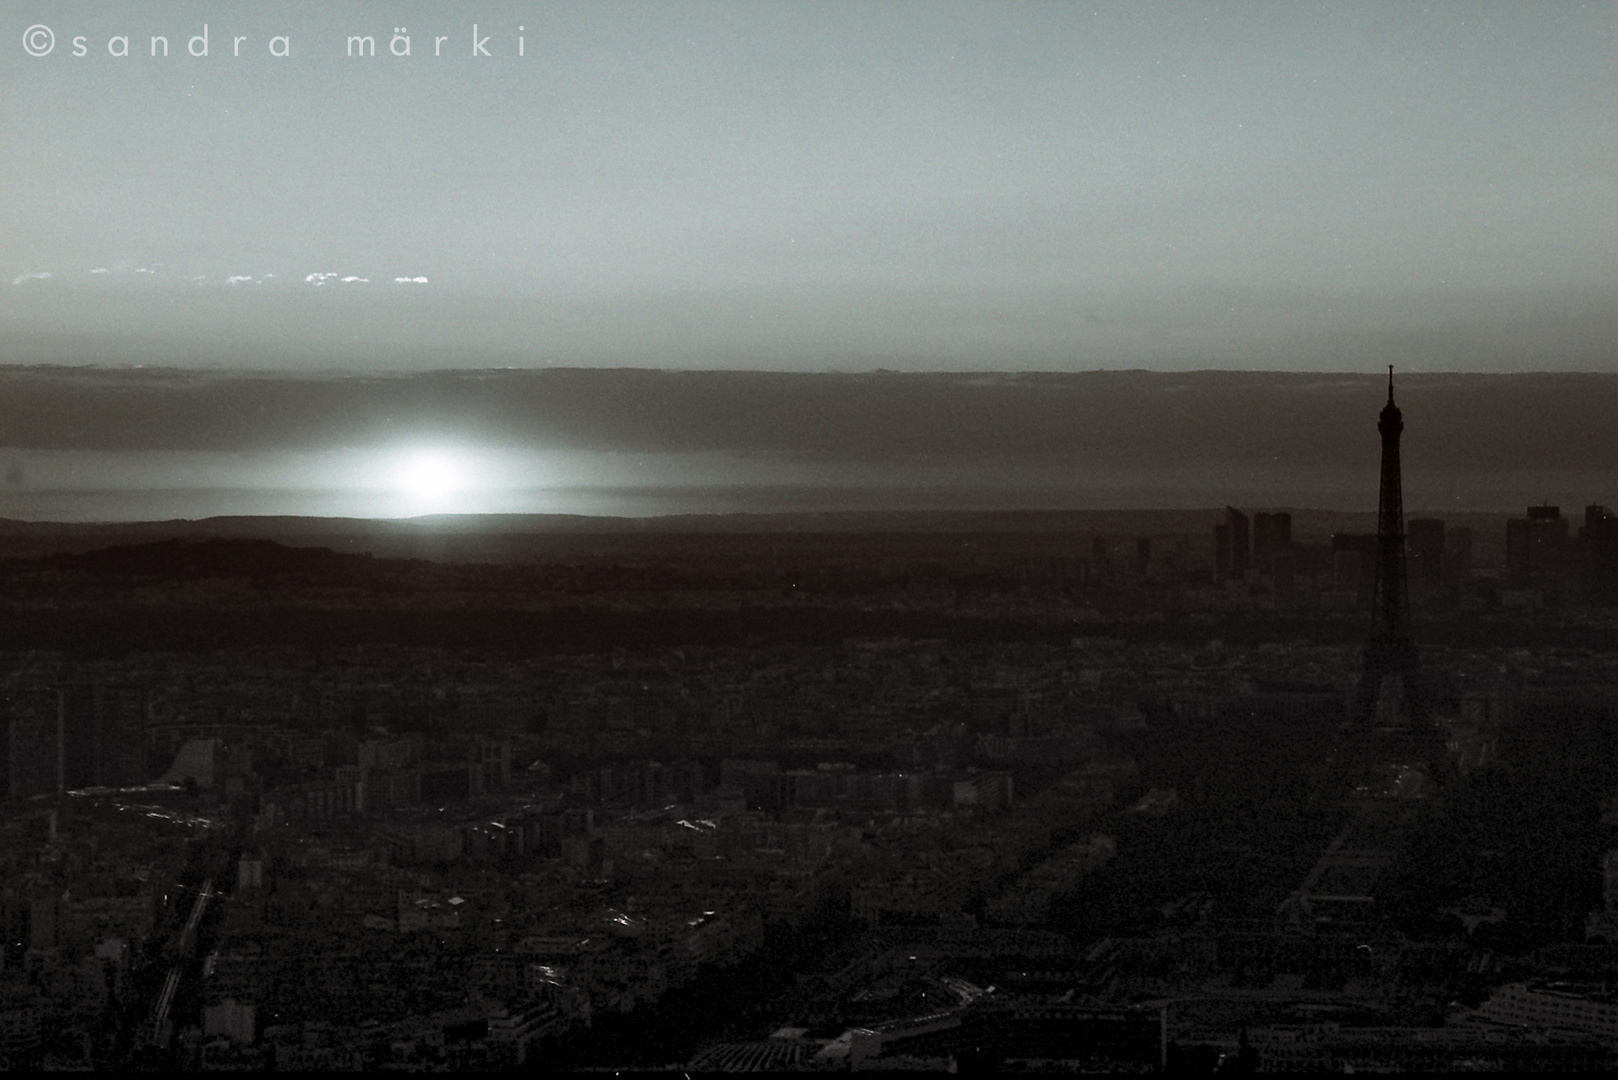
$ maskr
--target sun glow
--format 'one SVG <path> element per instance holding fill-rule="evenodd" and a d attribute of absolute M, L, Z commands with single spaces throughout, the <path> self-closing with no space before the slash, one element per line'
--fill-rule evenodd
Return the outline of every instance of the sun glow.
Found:
<path fill-rule="evenodd" d="M 471 474 L 457 454 L 441 449 L 419 449 L 406 453 L 395 467 L 392 486 L 408 500 L 410 512 L 428 513 L 452 510 L 473 485 Z"/>

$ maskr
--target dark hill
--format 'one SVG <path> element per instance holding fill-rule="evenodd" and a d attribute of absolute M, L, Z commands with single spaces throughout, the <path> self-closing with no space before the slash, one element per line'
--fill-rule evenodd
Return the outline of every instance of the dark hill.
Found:
<path fill-rule="evenodd" d="M 52 555 L 31 563 L 64 572 L 110 577 L 132 577 L 171 581 L 238 577 L 255 578 L 292 577 L 339 580 L 359 577 L 374 578 L 387 571 L 407 568 L 415 564 L 401 560 L 379 560 L 368 554 L 342 554 L 326 548 L 290 547 L 270 540 L 250 539 L 208 539 L 196 541 L 171 539 L 150 543 L 118 545 L 82 553 Z"/>

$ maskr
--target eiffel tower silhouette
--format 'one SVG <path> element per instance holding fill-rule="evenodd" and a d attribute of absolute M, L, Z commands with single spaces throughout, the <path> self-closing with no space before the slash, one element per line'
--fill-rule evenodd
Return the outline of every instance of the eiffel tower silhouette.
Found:
<path fill-rule="evenodd" d="M 1389 722 L 1425 726 L 1428 705 L 1422 691 L 1417 650 L 1411 633 L 1401 484 L 1400 439 L 1404 427 L 1401 413 L 1393 397 L 1393 367 L 1389 366 L 1388 401 L 1380 413 L 1378 427 L 1382 442 L 1376 563 L 1372 603 L 1372 625 L 1364 653 L 1362 673 L 1356 696 L 1354 718 L 1361 726 Z"/>

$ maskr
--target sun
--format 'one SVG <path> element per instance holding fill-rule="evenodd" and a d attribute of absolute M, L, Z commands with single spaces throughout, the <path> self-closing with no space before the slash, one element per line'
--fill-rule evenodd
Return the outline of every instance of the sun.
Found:
<path fill-rule="evenodd" d="M 421 449 L 408 454 L 400 461 L 395 478 L 395 486 L 415 504 L 424 509 L 440 508 L 450 502 L 467 487 L 467 476 L 463 465 L 449 452 L 436 449 Z"/>
<path fill-rule="evenodd" d="M 356 452 L 355 486 L 365 488 L 367 503 L 376 515 L 392 518 L 518 512 L 532 504 L 537 486 L 553 475 L 548 460 L 532 452 L 465 442 L 440 442 L 423 440 Z"/>

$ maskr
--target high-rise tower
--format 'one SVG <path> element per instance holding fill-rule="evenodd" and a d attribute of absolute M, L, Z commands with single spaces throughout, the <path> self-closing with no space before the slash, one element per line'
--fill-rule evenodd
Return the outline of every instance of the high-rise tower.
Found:
<path fill-rule="evenodd" d="M 1403 428 L 1402 415 L 1393 398 L 1392 365 L 1389 367 L 1388 399 L 1377 422 L 1382 441 L 1376 567 L 1372 598 L 1372 625 L 1364 656 L 1363 671 L 1356 702 L 1356 718 L 1367 723 L 1396 710 L 1403 720 L 1420 723 L 1427 717 L 1420 683 L 1417 652 L 1411 635 L 1401 483 L 1400 440 Z"/>

